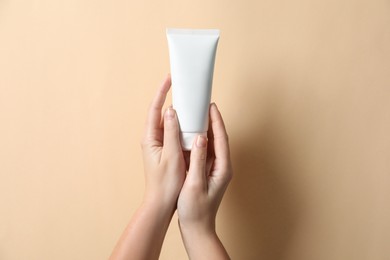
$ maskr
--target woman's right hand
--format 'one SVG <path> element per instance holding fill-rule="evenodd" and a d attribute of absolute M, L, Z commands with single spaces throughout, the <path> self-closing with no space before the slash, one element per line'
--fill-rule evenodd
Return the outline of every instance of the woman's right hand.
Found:
<path fill-rule="evenodd" d="M 208 140 L 203 136 L 198 136 L 193 145 L 191 152 L 189 170 L 179 196 L 177 207 L 180 228 L 185 247 L 190 259 L 230 259 L 218 237 L 215 230 L 215 220 L 218 209 L 226 189 L 232 177 L 232 170 L 228 140 L 228 138 L 222 117 L 216 105 L 213 103 L 210 107 L 210 129 L 208 135 Z"/>

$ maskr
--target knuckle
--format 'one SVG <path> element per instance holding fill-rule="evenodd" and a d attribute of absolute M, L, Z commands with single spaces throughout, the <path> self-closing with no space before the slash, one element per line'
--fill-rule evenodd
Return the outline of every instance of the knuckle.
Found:
<path fill-rule="evenodd" d="M 231 181 L 233 179 L 233 175 L 231 171 L 227 171 L 223 176 L 223 180 L 222 178 L 224 184 L 227 186 Z"/>
<path fill-rule="evenodd" d="M 145 138 L 144 138 L 140 141 L 140 145 L 143 151 L 144 149 L 145 151 L 145 147 L 146 149 L 149 145 L 149 141 Z"/>
<path fill-rule="evenodd" d="M 230 162 L 229 161 L 225 161 L 223 164 L 222 162 L 221 169 L 223 169 L 223 176 L 225 176 L 225 179 L 229 181 L 233 178 L 233 170 Z"/>
<path fill-rule="evenodd" d="M 200 151 L 196 154 L 196 158 L 198 161 L 204 163 L 202 162 L 206 161 L 207 155 L 206 151 L 202 149 L 202 151 Z"/>
<path fill-rule="evenodd" d="M 213 140 L 220 140 L 224 142 L 229 143 L 229 139 L 230 139 L 228 134 L 226 133 L 221 134 L 223 133 L 219 134 L 215 134 L 213 138 L 215 139 Z"/>

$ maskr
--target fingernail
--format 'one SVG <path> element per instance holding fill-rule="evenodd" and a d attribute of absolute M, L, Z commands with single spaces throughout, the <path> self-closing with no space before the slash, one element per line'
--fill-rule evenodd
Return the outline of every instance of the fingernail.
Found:
<path fill-rule="evenodd" d="M 199 147 L 205 147 L 207 144 L 207 137 L 203 136 L 204 135 L 199 135 L 197 139 L 196 145 Z"/>
<path fill-rule="evenodd" d="M 167 111 L 166 116 L 168 119 L 173 119 L 175 114 L 175 112 L 173 108 L 169 107 L 168 107 Z"/>

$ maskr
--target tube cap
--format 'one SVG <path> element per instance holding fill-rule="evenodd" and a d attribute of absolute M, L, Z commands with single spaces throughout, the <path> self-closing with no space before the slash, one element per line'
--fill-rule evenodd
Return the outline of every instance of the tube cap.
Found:
<path fill-rule="evenodd" d="M 207 136 L 207 132 L 199 133 L 186 132 L 182 132 L 180 136 L 181 136 L 181 141 L 182 149 L 185 151 L 190 151 L 192 148 L 193 143 L 198 135 L 202 135 Z"/>

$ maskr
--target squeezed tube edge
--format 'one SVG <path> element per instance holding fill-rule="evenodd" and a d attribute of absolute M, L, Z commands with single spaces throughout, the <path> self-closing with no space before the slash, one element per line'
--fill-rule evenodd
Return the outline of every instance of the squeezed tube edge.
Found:
<path fill-rule="evenodd" d="M 195 35 L 218 35 L 220 34 L 220 30 L 218 29 L 187 29 L 171 28 L 167 28 L 166 31 L 167 34 L 176 34 Z"/>

